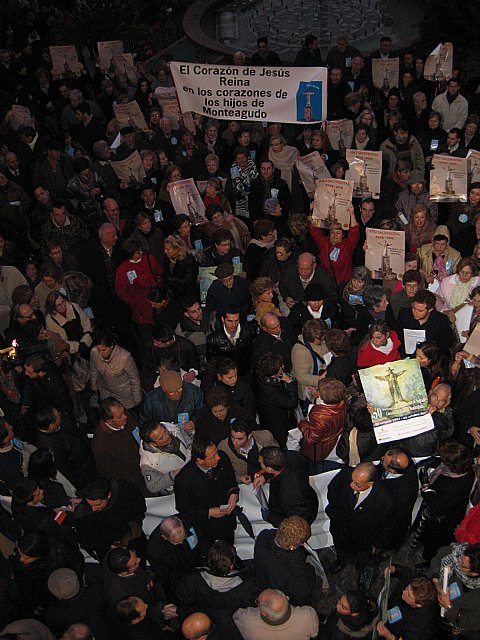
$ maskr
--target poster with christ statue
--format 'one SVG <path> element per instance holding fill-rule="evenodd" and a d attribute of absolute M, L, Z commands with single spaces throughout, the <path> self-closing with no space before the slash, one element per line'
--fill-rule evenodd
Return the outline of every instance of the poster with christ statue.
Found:
<path fill-rule="evenodd" d="M 342 229 L 348 230 L 350 226 L 350 216 L 349 205 L 351 204 L 353 191 L 353 182 L 345 180 L 329 178 L 331 179 L 317 179 L 316 184 L 312 215 L 312 225 L 327 229 L 331 229 L 335 224 L 340 224 Z"/>
<path fill-rule="evenodd" d="M 427 432 L 435 427 L 428 406 L 428 399 L 419 364 L 416 359 L 405 359 L 360 370 L 359 375 L 369 408 L 374 428 L 374 433 L 378 444 L 400 440 Z"/>

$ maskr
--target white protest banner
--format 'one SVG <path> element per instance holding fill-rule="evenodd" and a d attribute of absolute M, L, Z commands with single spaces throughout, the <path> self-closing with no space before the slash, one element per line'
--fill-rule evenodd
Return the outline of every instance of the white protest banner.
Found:
<path fill-rule="evenodd" d="M 111 166 L 120 181 L 126 182 L 129 186 L 134 187 L 142 183 L 146 176 L 142 161 L 138 151 L 135 151 L 126 158 L 127 159 L 116 161 L 111 161 Z"/>
<path fill-rule="evenodd" d="M 172 129 L 179 129 L 180 121 L 182 117 L 175 87 L 157 87 L 155 90 L 155 95 L 159 104 L 161 107 L 163 116 L 169 117 L 172 123 Z M 194 122 L 192 127 L 195 127 Z"/>
<path fill-rule="evenodd" d="M 30 111 L 27 107 L 21 105 L 13 104 L 9 121 L 12 130 L 16 131 L 22 126 L 30 126 L 35 127 L 35 123 Z"/>
<path fill-rule="evenodd" d="M 430 176 L 430 200 L 440 202 L 452 202 L 456 201 L 463 202 L 467 202 L 467 184 L 468 162 L 466 158 L 457 158 L 457 157 L 434 154 L 431 165 Z"/>
<path fill-rule="evenodd" d="M 115 78 L 120 87 L 125 88 L 129 86 L 134 87 L 137 82 L 137 75 L 133 59 L 133 55 L 130 53 L 122 53 L 118 54 L 114 54 L 113 63 Z"/>
<path fill-rule="evenodd" d="M 338 151 L 343 155 L 344 155 L 347 148 L 350 147 L 353 141 L 354 129 L 353 121 L 348 119 L 341 119 L 343 120 L 329 121 L 327 123 L 326 131 L 328 140 L 332 149 Z"/>
<path fill-rule="evenodd" d="M 314 199 L 314 206 L 312 214 L 312 224 L 319 227 L 329 229 L 336 223 L 340 223 L 343 230 L 348 230 L 350 226 L 350 214 L 347 209 L 351 203 L 353 190 L 353 183 L 349 181 L 331 178 L 317 180 Z"/>
<path fill-rule="evenodd" d="M 380 196 L 380 190 L 382 170 L 382 151 L 377 151 L 359 150 L 347 149 L 346 154 L 346 159 L 349 164 L 349 168 L 346 173 L 345 178 L 354 181 L 354 188 L 353 197 L 358 198 L 363 198 L 372 197 L 377 200 Z"/>
<path fill-rule="evenodd" d="M 320 155 L 317 151 L 315 151 L 307 155 L 298 157 L 296 161 L 296 166 L 301 180 L 307 193 L 312 197 L 315 190 L 315 182 L 319 179 L 330 179 L 331 176 Z"/>
<path fill-rule="evenodd" d="M 64 45 L 62 46 L 49 46 L 49 50 L 52 63 L 52 76 L 54 80 L 63 79 L 81 75 L 82 68 L 83 68 L 79 61 L 76 49 L 74 45 Z"/>
<path fill-rule="evenodd" d="M 432 430 L 434 426 L 432 418 L 427 408 L 428 400 L 419 364 L 416 359 L 405 359 L 360 370 L 359 374 L 367 402 L 374 408 L 372 419 L 374 427 L 374 433 L 378 444 L 399 440 Z"/>
<path fill-rule="evenodd" d="M 392 88 L 399 86 L 399 58 L 377 59 L 372 59 L 372 76 L 373 84 L 375 88 L 386 93 Z"/>
<path fill-rule="evenodd" d="M 113 109 L 114 109 L 115 116 L 119 123 L 121 129 L 124 127 L 130 126 L 143 131 L 147 131 L 148 127 L 143 114 L 136 100 L 122 104 L 114 105 Z"/>
<path fill-rule="evenodd" d="M 124 53 L 124 46 L 122 40 L 115 40 L 113 41 L 107 41 L 97 42 L 99 66 L 101 71 L 104 72 L 108 71 L 113 72 L 114 70 L 114 64 L 113 59 L 115 55 Z"/>
<path fill-rule="evenodd" d="M 201 224 L 206 222 L 205 213 L 205 207 L 193 178 L 189 178 L 172 182 L 167 184 L 167 190 L 170 195 L 173 206 L 177 214 L 183 214 L 188 215 L 192 223 Z"/>
<path fill-rule="evenodd" d="M 438 82 L 448 80 L 452 77 L 453 61 L 453 43 L 444 43 L 438 45 L 430 54 L 424 64 L 424 77 L 426 80 Z"/>
<path fill-rule="evenodd" d="M 471 149 L 467 154 L 468 178 L 468 182 L 469 184 L 480 181 L 480 151 L 475 150 Z"/>
<path fill-rule="evenodd" d="M 371 278 L 385 280 L 401 280 L 403 276 L 405 264 L 405 232 L 380 229 L 366 228 L 366 240 L 368 248 L 365 254 L 365 266 L 369 270 Z"/>
<path fill-rule="evenodd" d="M 325 119 L 327 111 L 327 69 L 322 67 L 280 67 L 212 65 L 172 62 L 170 68 L 175 83 L 182 112 L 193 111 L 212 118 L 291 123 L 320 122 Z"/>

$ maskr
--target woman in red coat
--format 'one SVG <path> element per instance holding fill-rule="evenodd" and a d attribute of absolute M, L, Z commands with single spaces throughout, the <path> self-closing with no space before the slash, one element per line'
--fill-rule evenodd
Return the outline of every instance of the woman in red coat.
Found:
<path fill-rule="evenodd" d="M 331 275 L 337 286 L 349 281 L 351 277 L 353 268 L 353 253 L 359 241 L 360 236 L 359 227 L 354 214 L 354 208 L 350 203 L 349 208 L 350 217 L 349 230 L 345 233 L 339 223 L 333 224 L 327 237 L 322 229 L 315 227 L 308 220 L 307 224 L 309 233 L 319 248 L 320 260 L 320 265 Z"/>
<path fill-rule="evenodd" d="M 347 404 L 346 400 L 347 392 L 345 385 L 339 380 L 332 378 L 325 378 L 319 381 L 318 388 L 319 396 L 309 413 L 307 418 L 300 421 L 299 426 L 303 436 L 300 445 L 301 454 L 309 461 L 309 474 L 314 475 L 341 467 L 337 462 L 325 460 L 335 447 L 339 438 L 343 431 L 347 413 Z"/>
<path fill-rule="evenodd" d="M 391 330 L 388 324 L 383 321 L 375 322 L 370 326 L 368 334 L 359 347 L 357 359 L 357 367 L 364 368 L 395 361 L 401 359 L 399 351 L 400 342 L 395 331 Z"/>
<path fill-rule="evenodd" d="M 153 309 L 157 303 L 152 302 L 147 298 L 152 287 L 161 282 L 161 275 L 163 270 L 152 255 L 143 253 L 141 242 L 130 238 L 123 245 L 124 252 L 129 256 L 118 268 L 115 275 L 115 289 L 118 296 L 131 308 L 133 321 L 138 325 L 140 337 L 148 337 L 149 328 L 154 325 Z"/>

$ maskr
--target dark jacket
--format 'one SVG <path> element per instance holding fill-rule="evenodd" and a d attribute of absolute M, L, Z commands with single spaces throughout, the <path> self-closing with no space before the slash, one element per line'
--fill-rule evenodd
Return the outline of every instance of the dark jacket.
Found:
<path fill-rule="evenodd" d="M 49 362 L 44 376 L 36 378 L 33 382 L 33 401 L 30 406 L 35 410 L 42 406 L 47 402 L 62 412 L 71 414 L 73 410 L 73 404 L 65 381 L 58 368 L 55 364 Z"/>
<path fill-rule="evenodd" d="M 234 415 L 238 416 L 242 415 L 254 420 L 256 415 L 256 407 L 255 398 L 250 384 L 245 379 L 239 378 L 234 386 L 227 385 L 216 379 L 210 387 L 209 383 L 210 381 L 209 377 L 205 377 L 202 386 L 206 392 L 213 386 L 222 389 L 226 394 L 228 398 L 230 411 Z"/>
<path fill-rule="evenodd" d="M 165 393 L 160 386 L 155 388 L 145 396 L 140 413 L 140 421 L 142 424 L 148 420 L 155 420 L 178 423 L 178 413 L 189 413 L 189 420 L 195 421 L 199 410 L 203 405 L 203 393 L 197 386 L 187 382 L 183 382 L 183 391 L 176 410 L 173 414 L 172 409 L 167 400 Z"/>
<path fill-rule="evenodd" d="M 316 518 L 319 505 L 318 496 L 309 483 L 308 468 L 305 461 L 296 451 L 286 451 L 287 464 L 280 474 L 269 481 L 270 488 L 268 506 L 269 511 L 268 520 L 276 528 L 284 518 L 294 515 L 300 516 L 312 524 Z"/>
<path fill-rule="evenodd" d="M 412 308 L 404 308 L 399 311 L 397 323 L 397 334 L 402 344 L 402 354 L 406 355 L 404 344 L 404 329 L 416 329 L 425 331 L 425 340 L 435 342 L 444 349 L 448 350 L 453 346 L 454 340 L 454 336 L 449 319 L 445 314 L 439 312 L 434 309 L 427 320 L 423 325 L 413 318 Z"/>
<path fill-rule="evenodd" d="M 411 524 L 412 518 L 412 512 L 418 496 L 419 486 L 417 471 L 415 464 L 411 461 L 408 467 L 403 474 L 399 474 L 394 478 L 385 478 L 381 464 L 379 465 L 379 469 L 384 485 L 389 491 L 393 498 L 396 504 L 395 519 L 396 525 L 391 539 L 392 548 L 398 548 L 405 538 Z"/>
<path fill-rule="evenodd" d="M 281 295 L 285 301 L 288 296 L 297 302 L 302 302 L 304 299 L 304 290 L 297 269 L 297 265 L 292 265 L 287 271 L 279 286 Z M 317 266 L 313 277 L 310 283 L 321 284 L 327 293 L 330 299 L 337 300 L 337 293 L 334 283 L 327 271 Z"/>
<path fill-rule="evenodd" d="M 281 447 L 285 449 L 289 430 L 296 427 L 294 411 L 298 404 L 298 386 L 296 380 L 289 383 L 281 381 L 280 382 L 267 380 L 255 376 L 254 389 L 256 395 L 260 425 L 262 429 L 268 429 L 273 435 Z"/>
<path fill-rule="evenodd" d="M 252 181 L 250 186 L 249 201 L 250 220 L 255 220 L 265 217 L 264 208 L 264 203 L 266 199 L 274 198 L 278 199 L 285 215 L 289 213 L 291 207 L 292 199 L 290 191 L 286 182 L 278 176 L 274 174 L 269 182 L 265 181 L 262 176 L 259 176 Z"/>
<path fill-rule="evenodd" d="M 229 358 L 236 362 L 239 376 L 247 374 L 250 370 L 250 362 L 253 343 L 257 334 L 257 325 L 253 322 L 240 322 L 240 333 L 234 347 L 229 340 L 222 325 L 207 337 L 208 358 L 212 358 L 221 356 Z"/>
<path fill-rule="evenodd" d="M 287 318 L 280 317 L 281 333 L 280 339 L 273 336 L 263 329 L 260 330 L 253 345 L 252 352 L 252 367 L 254 367 L 261 356 L 268 352 L 280 354 L 283 359 L 285 369 L 287 372 L 291 371 L 291 351 L 296 340 L 292 328 L 291 324 Z"/>
<path fill-rule="evenodd" d="M 255 605 L 255 601 L 260 592 L 260 588 L 251 582 L 245 581 L 227 590 L 225 583 L 225 590 L 218 590 L 211 586 L 208 582 L 210 574 L 206 569 L 205 571 L 196 571 L 182 578 L 177 588 L 177 597 L 180 605 L 194 607 L 201 609 L 205 607 L 225 610 L 232 614 L 239 608 L 246 608 Z M 228 576 L 222 580 L 217 578 L 217 581 L 228 583 Z"/>
<path fill-rule="evenodd" d="M 157 375 L 157 370 L 162 358 L 172 357 L 179 361 L 183 370 L 188 372 L 192 369 L 200 370 L 200 363 L 196 349 L 192 342 L 188 339 L 178 335 L 174 335 L 174 342 L 169 346 L 162 348 L 155 347 L 152 340 L 151 344 L 145 345 L 145 355 L 142 362 L 142 379 L 147 383 L 146 390 L 152 389 Z"/>
<path fill-rule="evenodd" d="M 83 587 L 77 595 L 67 600 L 57 600 L 44 609 L 43 614 L 47 625 L 52 632 L 57 637 L 61 637 L 68 627 L 73 624 L 79 622 L 87 624 L 95 635 L 100 640 L 107 640 L 109 636 L 107 623 L 103 615 L 107 607 L 102 585 L 99 583 L 94 583 L 88 586 Z"/>
<path fill-rule="evenodd" d="M 301 333 L 303 326 L 307 320 L 314 319 L 306 305 L 303 301 L 302 303 L 298 303 L 291 308 L 288 318 L 293 326 L 294 333 L 298 335 Z M 330 323 L 330 328 L 333 328 L 337 318 L 337 303 L 331 299 L 328 299 L 324 301 L 321 314 L 321 319 Z"/>
<path fill-rule="evenodd" d="M 165 256 L 164 269 L 164 276 L 165 284 L 171 292 L 173 296 L 179 299 L 190 296 L 194 296 L 198 297 L 199 293 L 197 278 L 199 272 L 197 263 L 192 255 L 187 254 L 184 259 L 178 260 L 172 268 L 169 259 Z"/>
<path fill-rule="evenodd" d="M 327 495 L 328 505 L 325 510 L 330 520 L 330 530 L 337 551 L 351 553 L 356 553 L 370 550 L 372 546 L 376 548 L 391 548 L 392 533 L 395 522 L 395 513 L 396 505 L 390 493 L 380 481 L 375 482 L 370 493 L 364 501 L 355 509 L 355 495 L 350 486 L 353 468 L 344 468 L 329 483 Z"/>
<path fill-rule="evenodd" d="M 206 299 L 206 316 L 209 320 L 211 315 L 214 311 L 219 320 L 221 315 L 225 312 L 226 308 L 232 304 L 238 306 L 240 310 L 241 319 L 244 319 L 247 314 L 251 301 L 249 291 L 249 286 L 245 279 L 239 276 L 234 276 L 234 283 L 231 290 L 224 286 L 222 280 L 217 280 L 213 281 L 208 291 Z"/>
<path fill-rule="evenodd" d="M 291 605 L 312 605 L 312 592 L 315 587 L 315 572 L 313 566 L 306 562 L 307 553 L 302 545 L 292 550 L 280 547 L 275 543 L 276 529 L 265 529 L 259 534 L 255 543 L 254 555 L 255 573 L 259 576 L 262 588 L 270 588 L 279 589 L 289 597 Z"/>
<path fill-rule="evenodd" d="M 81 547 L 93 557 L 102 561 L 112 544 L 121 540 L 130 530 L 129 522 L 134 522 L 141 526 L 146 512 L 145 500 L 134 486 L 128 482 L 120 480 L 112 483 L 111 495 L 105 508 L 98 511 L 93 511 L 86 501 L 82 502 L 75 511 L 75 523 L 76 536 Z"/>
<path fill-rule="evenodd" d="M 195 527 L 197 523 L 209 540 L 223 539 L 227 541 L 232 541 L 234 531 L 236 527 L 236 518 L 234 514 L 224 516 L 220 518 L 209 518 L 208 513 L 210 508 L 227 504 L 229 496 L 233 494 L 238 495 L 239 491 L 232 466 L 226 454 L 219 452 L 220 460 L 211 475 L 202 471 L 194 460 L 189 461 L 176 476 L 174 484 L 175 504 L 177 511 L 188 514 L 192 517 Z"/>

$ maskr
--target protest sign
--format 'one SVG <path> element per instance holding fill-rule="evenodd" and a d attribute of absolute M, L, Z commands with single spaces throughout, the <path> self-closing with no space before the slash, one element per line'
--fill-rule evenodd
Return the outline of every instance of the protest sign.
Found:
<path fill-rule="evenodd" d="M 453 43 L 444 43 L 438 45 L 430 54 L 424 64 L 424 79 L 431 81 L 440 82 L 448 80 L 452 77 L 453 63 Z"/>
<path fill-rule="evenodd" d="M 163 116 L 169 117 L 172 123 L 172 129 L 179 129 L 182 116 L 175 87 L 157 87 L 155 90 L 155 95 L 159 104 L 161 107 Z M 193 132 L 195 132 L 195 125 L 193 124 Z M 188 115 L 187 117 L 187 123 L 188 121 Z M 193 121 L 193 117 L 190 119 Z"/>
<path fill-rule="evenodd" d="M 200 302 L 202 306 L 205 306 L 207 294 L 212 282 L 216 280 L 215 271 L 218 266 L 213 266 L 209 267 L 199 267 L 199 275 L 200 297 Z M 234 271 L 234 275 L 237 275 L 243 271 L 243 267 L 242 263 L 233 263 Z"/>
<path fill-rule="evenodd" d="M 129 86 L 133 87 L 136 86 L 137 80 L 137 76 L 132 54 L 130 53 L 120 53 L 113 56 L 113 67 L 116 81 L 121 87 L 125 88 Z"/>
<path fill-rule="evenodd" d="M 403 276 L 405 264 L 405 232 L 370 228 L 366 228 L 366 239 L 368 248 L 365 254 L 365 265 L 372 279 L 391 280 L 401 280 Z"/>
<path fill-rule="evenodd" d="M 124 46 L 122 40 L 116 40 L 112 41 L 107 41 L 97 42 L 98 54 L 98 59 L 101 72 L 114 72 L 114 63 L 113 59 L 116 54 L 122 54 L 124 51 Z"/>
<path fill-rule="evenodd" d="M 183 214 L 188 215 L 192 223 L 199 224 L 206 222 L 205 213 L 205 207 L 193 178 L 189 178 L 172 182 L 167 184 L 167 190 L 169 194 L 174 208 L 177 214 Z"/>
<path fill-rule="evenodd" d="M 291 123 L 320 122 L 325 119 L 327 111 L 327 69 L 322 67 L 281 67 L 212 65 L 172 62 L 170 68 L 175 83 L 182 112 L 193 111 L 212 118 Z"/>
<path fill-rule="evenodd" d="M 347 209 L 351 203 L 353 190 L 353 183 L 349 181 L 331 178 L 317 180 L 314 199 L 314 205 L 312 215 L 312 224 L 319 227 L 329 229 L 336 223 L 341 224 L 342 229 L 348 230 L 350 226 L 350 214 Z"/>
<path fill-rule="evenodd" d="M 465 343 L 468 337 L 468 333 L 474 309 L 472 304 L 464 303 L 455 313 L 455 326 L 461 343 Z"/>
<path fill-rule="evenodd" d="M 348 119 L 341 119 L 343 120 L 329 121 L 327 122 L 326 131 L 328 140 L 332 149 L 338 151 L 343 155 L 345 155 L 346 149 L 352 145 L 354 133 L 354 128 L 353 121 Z"/>
<path fill-rule="evenodd" d="M 147 131 L 148 127 L 143 114 L 136 100 L 123 104 L 117 104 L 113 106 L 115 116 L 119 123 L 120 129 L 124 127 L 130 126 L 143 131 Z"/>
<path fill-rule="evenodd" d="M 382 170 L 382 151 L 377 151 L 359 150 L 347 149 L 346 154 L 346 159 L 349 164 L 349 168 L 346 173 L 345 178 L 354 182 L 353 198 L 365 198 L 372 197 L 379 200 L 380 194 L 380 190 Z"/>
<path fill-rule="evenodd" d="M 49 49 L 50 55 L 52 62 L 52 78 L 56 80 L 79 76 L 83 68 L 79 61 L 76 49 L 74 45 L 65 45 L 61 46 L 50 46 Z"/>
<path fill-rule="evenodd" d="M 313 197 L 315 189 L 315 182 L 319 179 L 330 179 L 331 176 L 320 155 L 317 151 L 316 151 L 304 156 L 299 156 L 296 161 L 296 166 L 301 180 L 307 193 Z"/>
<path fill-rule="evenodd" d="M 471 149 L 467 154 L 468 180 L 469 184 L 480 181 L 480 151 L 475 150 Z"/>
<path fill-rule="evenodd" d="M 399 58 L 376 59 L 372 59 L 372 76 L 373 84 L 375 88 L 386 93 L 392 88 L 399 86 Z"/>
<path fill-rule="evenodd" d="M 138 186 L 142 183 L 146 176 L 142 161 L 138 151 L 135 151 L 126 158 L 127 159 L 116 161 L 111 161 L 111 166 L 120 181 L 126 182 L 130 187 L 134 187 Z"/>
<path fill-rule="evenodd" d="M 184 128 L 189 131 L 194 135 L 196 134 L 196 129 L 194 120 L 192 112 L 184 112 L 181 117 L 183 124 L 183 128 Z M 178 99 L 177 102 L 178 104 Z"/>
<path fill-rule="evenodd" d="M 405 359 L 360 370 L 359 374 L 367 402 L 373 407 L 372 420 L 374 427 L 374 433 L 378 444 L 399 440 L 429 431 L 434 428 L 433 420 L 427 408 L 428 400 L 419 364 L 416 359 Z"/>
<path fill-rule="evenodd" d="M 480 356 L 480 324 L 477 324 L 474 329 L 467 341 L 463 349 L 466 353 L 475 355 L 476 357 Z"/>
<path fill-rule="evenodd" d="M 467 184 L 468 162 L 466 158 L 457 158 L 457 157 L 434 154 L 432 161 L 430 173 L 430 200 L 438 202 L 452 202 L 456 201 L 463 202 L 467 202 Z"/>
<path fill-rule="evenodd" d="M 13 104 L 9 121 L 10 126 L 12 130 L 16 131 L 22 126 L 30 126 L 35 127 L 35 123 L 30 111 L 27 107 L 21 105 Z"/>

